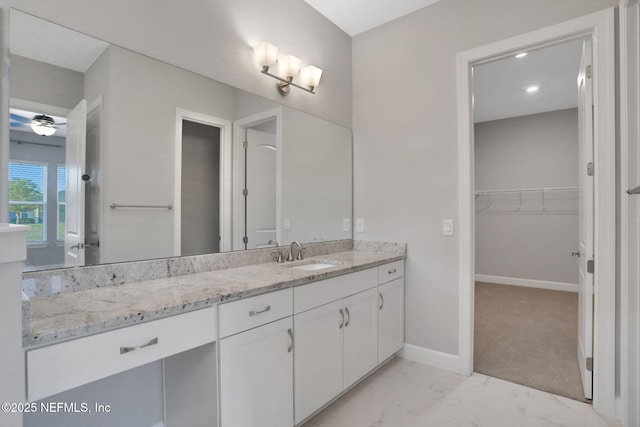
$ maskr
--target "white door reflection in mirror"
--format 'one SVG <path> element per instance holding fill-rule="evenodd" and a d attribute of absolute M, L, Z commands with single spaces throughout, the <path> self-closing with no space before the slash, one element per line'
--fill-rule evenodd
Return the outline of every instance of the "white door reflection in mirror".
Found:
<path fill-rule="evenodd" d="M 235 121 L 234 159 L 234 217 L 241 220 L 234 223 L 234 250 L 268 247 L 271 240 L 279 241 L 281 233 L 278 226 L 280 209 L 279 182 L 281 162 L 279 124 L 282 109 L 276 108 Z"/>
<path fill-rule="evenodd" d="M 245 225 L 246 249 L 260 248 L 269 246 L 269 241 L 277 240 L 276 201 L 277 151 L 275 128 L 275 119 L 255 127 L 246 129 L 245 162 L 245 203 L 246 221 Z"/>
<path fill-rule="evenodd" d="M 65 253 L 65 266 L 79 266 L 84 265 L 84 234 L 85 213 L 84 186 L 82 178 L 85 169 L 87 101 L 83 100 L 67 115 L 66 166 L 67 176 L 66 180 L 65 209 L 65 237 L 64 241 Z"/>

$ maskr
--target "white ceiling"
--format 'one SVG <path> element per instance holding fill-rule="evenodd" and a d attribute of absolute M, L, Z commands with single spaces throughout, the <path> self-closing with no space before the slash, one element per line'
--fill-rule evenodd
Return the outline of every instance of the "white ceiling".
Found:
<path fill-rule="evenodd" d="M 12 9 L 11 11 L 10 46 L 11 53 L 61 67 L 73 70 L 84 74 L 88 69 L 110 44 L 105 42 L 52 23 Z"/>
<path fill-rule="evenodd" d="M 356 35 L 430 5 L 440 0 L 304 0 L 310 5 L 327 18 L 352 37 Z"/>
<path fill-rule="evenodd" d="M 577 91 L 577 81 L 583 41 L 577 40 L 530 52 L 523 58 L 508 57 L 500 60 L 474 67 L 473 74 L 474 96 L 474 122 L 481 122 L 577 107 L 578 96 Z M 526 88 L 533 85 L 540 86 L 538 92 L 527 93 Z"/>

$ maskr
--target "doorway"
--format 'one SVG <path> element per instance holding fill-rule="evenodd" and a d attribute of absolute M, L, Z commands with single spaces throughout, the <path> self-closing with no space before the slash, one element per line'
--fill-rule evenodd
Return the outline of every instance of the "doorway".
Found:
<path fill-rule="evenodd" d="M 174 256 L 214 253 L 230 250 L 231 220 L 230 186 L 231 178 L 231 121 L 187 110 L 177 109 L 176 114 L 175 177 L 174 212 Z"/>
<path fill-rule="evenodd" d="M 458 65 L 459 145 L 459 233 L 460 237 L 459 254 L 459 299 L 460 303 L 459 348 L 460 371 L 469 374 L 473 372 L 474 324 L 475 242 L 475 211 L 474 140 L 472 101 L 472 68 L 480 64 L 515 55 L 520 52 L 544 47 L 579 38 L 590 38 L 593 42 L 594 131 L 595 185 L 594 210 L 594 258 L 597 263 L 592 275 L 595 285 L 593 294 L 594 310 L 593 404 L 596 411 L 607 416 L 615 417 L 615 136 L 614 9 L 609 9 L 459 54 L 457 60 Z"/>
<path fill-rule="evenodd" d="M 592 149 L 592 140 L 583 140 L 586 132 L 580 132 L 578 89 L 577 83 L 582 61 L 584 40 L 575 40 L 535 50 L 531 50 L 473 67 L 475 175 L 475 283 L 474 371 L 582 401 L 591 398 L 590 373 L 585 372 L 588 393 L 584 391 L 578 361 L 579 324 L 579 248 L 579 241 L 592 242 L 591 238 L 579 239 L 580 188 L 586 184 L 580 180 L 579 163 L 580 143 Z M 589 46 L 584 59 L 591 58 Z"/>

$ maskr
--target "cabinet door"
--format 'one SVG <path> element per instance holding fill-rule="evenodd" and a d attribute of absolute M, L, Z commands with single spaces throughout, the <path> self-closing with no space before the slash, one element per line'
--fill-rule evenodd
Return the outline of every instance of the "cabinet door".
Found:
<path fill-rule="evenodd" d="M 294 316 L 295 346 L 295 423 L 298 424 L 337 395 L 343 390 L 343 330 L 345 321 L 343 310 L 342 299 L 301 313 Z"/>
<path fill-rule="evenodd" d="M 379 293 L 379 302 L 378 325 L 379 332 L 378 347 L 378 362 L 381 363 L 402 348 L 404 344 L 404 279 L 401 278 L 385 284 L 378 287 Z"/>
<path fill-rule="evenodd" d="M 293 362 L 292 317 L 284 319 L 220 340 L 220 399 L 221 427 L 293 427 Z"/>
<path fill-rule="evenodd" d="M 378 329 L 377 325 L 378 305 L 378 290 L 374 288 L 367 291 L 359 293 L 344 299 L 345 320 L 344 335 L 344 388 L 349 387 L 377 365 L 377 351 Z"/>

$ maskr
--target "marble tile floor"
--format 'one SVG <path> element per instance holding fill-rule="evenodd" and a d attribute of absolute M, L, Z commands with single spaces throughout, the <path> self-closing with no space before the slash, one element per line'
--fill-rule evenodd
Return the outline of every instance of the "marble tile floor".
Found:
<path fill-rule="evenodd" d="M 533 427 L 542 426 L 608 427 L 619 426 L 616 422 L 604 419 L 595 413 L 591 405 L 480 374 L 466 377 L 402 359 L 396 358 L 307 422 L 303 427 L 467 427 Z"/>

